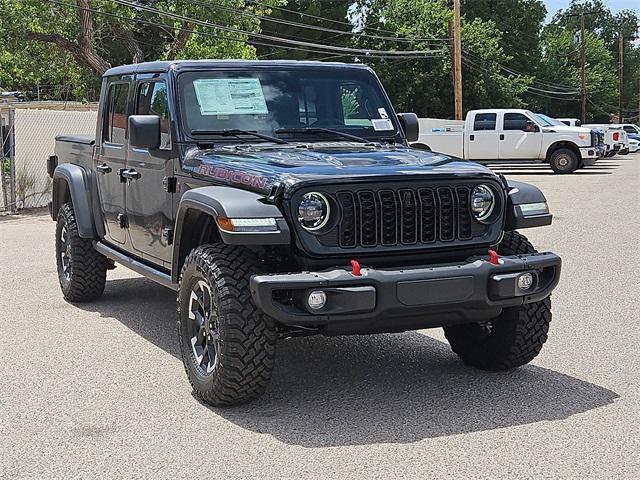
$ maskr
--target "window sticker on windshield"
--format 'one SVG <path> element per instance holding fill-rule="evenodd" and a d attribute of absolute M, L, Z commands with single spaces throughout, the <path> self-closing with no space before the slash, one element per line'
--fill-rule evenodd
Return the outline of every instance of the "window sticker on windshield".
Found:
<path fill-rule="evenodd" d="M 371 120 L 374 130 L 377 131 L 393 130 L 393 125 L 390 119 L 386 118 L 381 118 L 383 119 L 373 119 Z"/>
<path fill-rule="evenodd" d="M 258 78 L 228 78 L 224 79 L 198 79 L 193 81 L 195 91 L 200 110 L 202 115 L 268 114 L 268 110 L 260 82 Z"/>
<path fill-rule="evenodd" d="M 381 118 L 383 119 L 387 119 L 389 118 L 387 113 L 385 109 L 386 108 L 380 107 L 382 108 L 378 108 L 378 112 L 379 112 Z"/>

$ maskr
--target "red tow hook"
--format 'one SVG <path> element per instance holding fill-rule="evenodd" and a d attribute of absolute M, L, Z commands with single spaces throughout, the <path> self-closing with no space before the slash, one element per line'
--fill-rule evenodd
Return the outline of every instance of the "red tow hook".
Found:
<path fill-rule="evenodd" d="M 491 264 L 497 265 L 501 262 L 499 262 L 499 257 L 498 253 L 494 250 L 489 249 L 488 252 L 490 258 L 489 260 Z"/>
<path fill-rule="evenodd" d="M 354 259 L 350 261 L 352 268 L 352 275 L 355 276 L 361 276 L 361 268 L 359 262 L 356 260 Z"/>

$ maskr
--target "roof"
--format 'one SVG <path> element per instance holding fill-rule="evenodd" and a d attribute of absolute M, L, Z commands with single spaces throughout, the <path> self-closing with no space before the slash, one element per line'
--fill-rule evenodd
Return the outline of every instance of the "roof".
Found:
<path fill-rule="evenodd" d="M 348 68 L 370 68 L 363 64 L 335 62 L 305 61 L 283 60 L 252 60 L 230 59 L 207 59 L 205 60 L 184 60 L 147 62 L 114 67 L 106 71 L 103 76 L 122 75 L 140 73 L 158 73 L 167 72 L 171 70 L 190 69 L 222 68 L 237 67 L 243 68 L 276 67 L 284 67 L 325 68 L 329 67 Z"/>

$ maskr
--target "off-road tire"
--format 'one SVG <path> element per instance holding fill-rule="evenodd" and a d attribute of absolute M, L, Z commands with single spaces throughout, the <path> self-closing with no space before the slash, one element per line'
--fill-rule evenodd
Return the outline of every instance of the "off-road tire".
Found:
<path fill-rule="evenodd" d="M 225 406 L 245 403 L 262 395 L 268 386 L 274 364 L 277 335 L 274 321 L 265 315 L 254 305 L 250 291 L 250 279 L 253 274 L 260 273 L 263 268 L 254 253 L 243 247 L 220 244 L 196 247 L 187 257 L 181 271 L 178 298 L 178 315 L 177 324 L 181 353 L 186 372 L 195 394 L 201 400 L 214 406 Z M 210 289 L 212 311 L 216 313 L 215 319 L 217 344 L 213 368 L 209 373 L 201 367 L 192 346 L 193 326 L 189 317 L 191 293 L 199 281 L 204 281 Z"/>
<path fill-rule="evenodd" d="M 573 150 L 566 148 L 560 148 L 552 152 L 549 160 L 550 166 L 555 173 L 572 173 L 579 167 L 580 159 L 578 156 Z"/>
<path fill-rule="evenodd" d="M 550 297 L 543 300 L 518 307 L 504 309 L 502 313 L 488 324 L 475 323 L 445 327 L 444 333 L 454 352 L 466 363 L 483 370 L 496 371 L 510 370 L 528 363 L 538 355 L 547 339 L 547 334 L 552 316 Z M 511 255 L 537 252 L 526 237 L 516 232 L 506 232 L 503 240 L 498 247 L 498 252 L 503 255 Z"/>
<path fill-rule="evenodd" d="M 95 300 L 101 296 L 105 288 L 108 259 L 94 249 L 92 239 L 81 238 L 78 233 L 73 204 L 69 202 L 62 205 L 57 216 L 55 239 L 56 260 L 58 277 L 63 294 L 65 299 L 71 302 L 85 302 Z M 67 264 L 71 268 L 66 273 L 63 264 L 63 252 L 66 256 Z M 69 249 L 63 241 L 65 229 Z"/>

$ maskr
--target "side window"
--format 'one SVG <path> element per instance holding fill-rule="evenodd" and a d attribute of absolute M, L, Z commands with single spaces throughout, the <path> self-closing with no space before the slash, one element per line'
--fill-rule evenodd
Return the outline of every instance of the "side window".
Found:
<path fill-rule="evenodd" d="M 527 131 L 527 123 L 531 120 L 524 115 L 519 113 L 505 113 L 504 118 L 504 130 L 514 130 Z"/>
<path fill-rule="evenodd" d="M 625 126 L 622 128 L 626 131 L 625 132 L 634 134 L 637 133 L 633 127 L 631 126 Z"/>
<path fill-rule="evenodd" d="M 160 148 L 167 149 L 171 148 L 169 113 L 166 83 L 159 81 L 141 83 L 138 88 L 136 103 L 136 113 L 140 115 L 156 115 L 160 117 L 161 133 L 161 141 Z"/>
<path fill-rule="evenodd" d="M 497 115 L 494 113 L 481 113 L 475 115 L 473 130 L 475 131 L 490 130 L 495 130 L 496 126 L 496 121 Z"/>
<path fill-rule="evenodd" d="M 127 101 L 129 89 L 129 84 L 115 83 L 109 87 L 103 130 L 103 141 L 115 144 L 124 144 L 127 130 Z"/>

